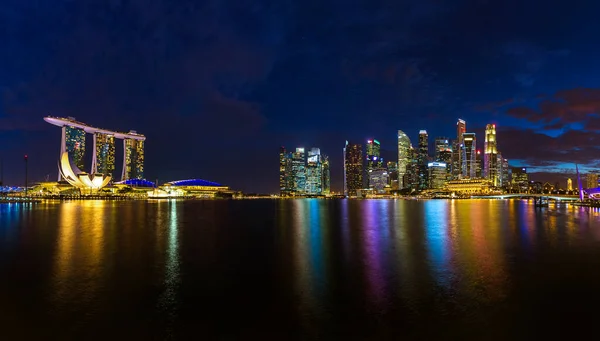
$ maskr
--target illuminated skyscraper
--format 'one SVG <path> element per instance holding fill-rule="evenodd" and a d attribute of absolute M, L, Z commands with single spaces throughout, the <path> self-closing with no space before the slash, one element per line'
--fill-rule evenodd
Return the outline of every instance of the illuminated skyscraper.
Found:
<path fill-rule="evenodd" d="M 506 188 L 509 187 L 509 176 L 510 168 L 509 170 L 508 160 L 504 158 L 500 152 L 498 152 L 498 175 L 499 181 L 497 186 Z"/>
<path fill-rule="evenodd" d="M 362 149 L 360 144 L 349 144 L 347 140 L 344 150 L 344 193 L 348 196 L 356 196 L 358 191 L 362 188 L 363 182 L 363 166 Z"/>
<path fill-rule="evenodd" d="M 115 169 L 115 144 L 114 135 L 97 132 L 94 135 L 94 144 L 96 153 L 92 161 L 93 165 L 93 170 L 97 173 L 99 173 L 112 176 Z"/>
<path fill-rule="evenodd" d="M 369 188 L 375 193 L 381 193 L 385 192 L 385 189 L 389 182 L 389 175 L 386 169 L 380 168 L 375 168 L 377 169 L 372 169 L 368 171 L 369 181 Z"/>
<path fill-rule="evenodd" d="M 467 133 L 466 132 L 466 123 L 464 120 L 460 119 L 458 119 L 457 124 L 457 139 L 459 144 L 462 144 L 463 142 L 463 134 Z"/>
<path fill-rule="evenodd" d="M 331 177 L 330 176 L 330 164 L 328 156 L 324 155 L 322 155 L 322 182 L 323 194 L 326 195 L 330 194 L 331 190 L 330 181 Z"/>
<path fill-rule="evenodd" d="M 435 141 L 435 153 L 434 162 L 438 162 L 445 163 L 447 168 L 446 171 L 448 179 L 449 181 L 452 171 L 452 157 L 453 149 L 451 148 L 449 139 L 445 137 L 438 137 Z"/>
<path fill-rule="evenodd" d="M 483 161 L 482 159 L 483 157 L 480 150 L 477 150 L 476 153 L 476 166 L 475 177 L 478 178 L 482 178 L 483 169 L 482 165 Z"/>
<path fill-rule="evenodd" d="M 287 196 L 291 194 L 293 190 L 293 185 L 294 183 L 292 173 L 292 153 L 288 153 L 283 145 L 280 149 L 279 158 L 279 166 L 280 164 L 279 172 L 279 176 L 280 196 Z"/>
<path fill-rule="evenodd" d="M 568 191 L 572 191 L 573 189 L 572 183 L 572 179 L 570 178 L 568 178 L 567 181 L 567 189 Z"/>
<path fill-rule="evenodd" d="M 387 170 L 389 177 L 389 185 L 392 190 L 398 190 L 399 188 L 399 180 L 398 171 L 397 167 L 398 167 L 396 162 L 390 162 L 387 162 Z"/>
<path fill-rule="evenodd" d="M 446 169 L 447 165 L 442 162 L 431 162 L 428 164 L 429 180 L 429 189 L 438 189 L 443 188 L 447 180 L 447 173 Z"/>
<path fill-rule="evenodd" d="M 428 176 L 429 176 L 427 168 L 429 162 L 428 139 L 428 135 L 426 130 L 421 130 L 419 133 L 418 161 L 418 165 L 419 189 L 422 190 L 427 189 L 429 184 Z"/>
<path fill-rule="evenodd" d="M 469 178 L 473 179 L 476 178 L 476 172 L 477 168 L 476 161 L 476 133 L 464 133 L 462 137 L 463 142 L 461 159 L 462 161 L 462 178 Z"/>
<path fill-rule="evenodd" d="M 124 172 L 122 175 L 122 181 L 129 179 L 144 179 L 144 146 L 145 142 L 144 140 L 124 139 L 124 166 L 123 168 Z"/>
<path fill-rule="evenodd" d="M 463 134 L 466 133 L 466 123 L 463 119 L 458 119 L 457 124 L 457 135 L 452 148 L 453 152 L 452 163 L 452 178 L 455 180 L 460 179 L 463 175 L 463 159 L 462 161 L 464 143 L 463 145 Z"/>
<path fill-rule="evenodd" d="M 85 147 L 86 133 L 84 129 L 68 126 L 63 126 L 63 130 L 65 141 L 66 150 L 76 166 L 81 170 L 84 171 L 85 165 L 84 159 L 85 151 Z"/>
<path fill-rule="evenodd" d="M 401 189 L 409 186 L 403 180 L 407 172 L 407 168 L 411 161 L 411 152 L 412 146 L 409 137 L 402 131 L 398 129 L 398 161 L 397 165 L 398 181 L 399 181 L 398 186 Z"/>
<path fill-rule="evenodd" d="M 526 167 L 522 167 L 520 168 L 512 168 L 512 190 L 522 193 L 527 193 L 529 185 L 529 180 Z"/>
<path fill-rule="evenodd" d="M 493 186 L 500 186 L 500 175 L 498 171 L 499 166 L 498 161 L 498 155 L 496 133 L 496 128 L 494 124 L 487 124 L 485 132 L 484 155 L 484 166 L 483 177 L 491 182 Z"/>
<path fill-rule="evenodd" d="M 384 167 L 383 166 L 380 154 L 381 147 L 379 141 L 375 140 L 368 140 L 366 146 L 366 171 Z"/>
<path fill-rule="evenodd" d="M 322 187 L 322 180 L 323 176 L 322 171 L 322 166 L 320 150 L 319 148 L 313 148 L 308 151 L 308 155 L 306 167 L 306 184 L 305 193 L 309 195 L 321 195 L 323 190 Z"/>
<path fill-rule="evenodd" d="M 300 195 L 304 194 L 306 186 L 306 163 L 305 152 L 304 148 L 296 148 L 296 151 L 292 155 L 292 167 L 293 189 L 293 194 Z"/>

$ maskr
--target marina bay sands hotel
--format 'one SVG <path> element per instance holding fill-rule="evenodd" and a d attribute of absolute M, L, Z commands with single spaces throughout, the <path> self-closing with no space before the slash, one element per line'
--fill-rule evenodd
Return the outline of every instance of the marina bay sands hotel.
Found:
<path fill-rule="evenodd" d="M 92 162 L 90 174 L 101 174 L 113 176 L 115 169 L 115 139 L 119 139 L 123 140 L 123 165 L 121 175 L 121 181 L 132 179 L 144 179 L 144 144 L 146 137 L 133 131 L 126 133 L 112 131 L 93 127 L 78 121 L 71 117 L 65 118 L 48 116 L 44 118 L 46 122 L 62 128 L 61 143 L 61 155 L 68 152 L 69 158 L 78 169 L 82 171 L 85 169 L 86 134 L 93 134 Z M 59 171 L 59 182 L 61 179 L 61 175 Z"/>

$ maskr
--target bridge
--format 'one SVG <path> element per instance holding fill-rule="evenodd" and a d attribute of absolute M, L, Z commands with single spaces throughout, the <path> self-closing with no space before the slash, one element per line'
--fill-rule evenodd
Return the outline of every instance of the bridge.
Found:
<path fill-rule="evenodd" d="M 579 201 L 580 197 L 576 195 L 569 195 L 547 194 L 537 194 L 515 193 L 510 193 L 508 194 L 503 194 L 483 196 L 472 196 L 472 198 L 493 199 L 505 199 L 518 198 L 527 199 L 531 198 L 535 200 L 538 199 L 544 199 L 560 201 Z"/>

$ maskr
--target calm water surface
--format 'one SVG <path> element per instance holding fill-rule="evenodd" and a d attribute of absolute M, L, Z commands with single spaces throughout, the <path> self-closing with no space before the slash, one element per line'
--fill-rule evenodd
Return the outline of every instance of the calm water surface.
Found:
<path fill-rule="evenodd" d="M 163 339 L 167 338 L 206 339 L 276 339 L 280 340 L 341 339 L 536 339 L 543 335 L 574 338 L 584 332 L 594 333 L 600 310 L 600 212 L 596 209 L 560 205 L 536 210 L 528 201 L 487 201 L 326 200 L 308 199 L 302 200 L 177 201 L 131 202 L 89 201 L 35 204 L 0 204 L 0 333 L 3 339 Z"/>

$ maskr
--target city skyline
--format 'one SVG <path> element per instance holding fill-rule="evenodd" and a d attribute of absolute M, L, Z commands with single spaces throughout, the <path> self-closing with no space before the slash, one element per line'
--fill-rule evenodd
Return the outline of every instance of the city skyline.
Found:
<path fill-rule="evenodd" d="M 19 161 L 28 154 L 32 182 L 56 177 L 56 151 L 51 142 L 56 132 L 39 120 L 45 115 L 68 116 L 125 131 L 133 127 L 148 136 L 144 175 L 150 179 L 211 178 L 248 192 L 277 192 L 275 161 L 270 151 L 282 144 L 293 146 L 319 146 L 330 158 L 333 188 L 342 189 L 342 157 L 338 151 L 341 140 L 358 141 L 377 137 L 385 158 L 396 151 L 397 129 L 407 133 L 415 145 L 418 130 L 426 128 L 430 137 L 456 137 L 455 125 L 457 116 L 468 122 L 468 130 L 484 141 L 486 124 L 494 124 L 511 139 L 504 139 L 499 151 L 515 166 L 526 166 L 539 179 L 554 182 L 571 176 L 576 162 L 584 174 L 599 167 L 600 118 L 599 51 L 588 44 L 600 27 L 593 16 L 600 8 L 595 2 L 579 7 L 543 6 L 543 16 L 538 5 L 509 1 L 385 1 L 378 5 L 324 1 L 316 8 L 307 3 L 281 1 L 274 5 L 260 0 L 252 4 L 206 1 L 191 9 L 176 1 L 148 0 L 140 7 L 138 2 L 108 2 L 93 6 L 86 2 L 35 2 L 8 0 L 0 14 L 8 29 L 0 33 L 6 44 L 0 55 L 2 87 L 0 99 L 0 156 L 4 161 L 4 182 L 14 184 L 23 183 Z M 238 164 L 249 165 L 244 176 L 239 176 Z M 122 148 L 115 148 L 116 159 L 121 159 Z"/>

